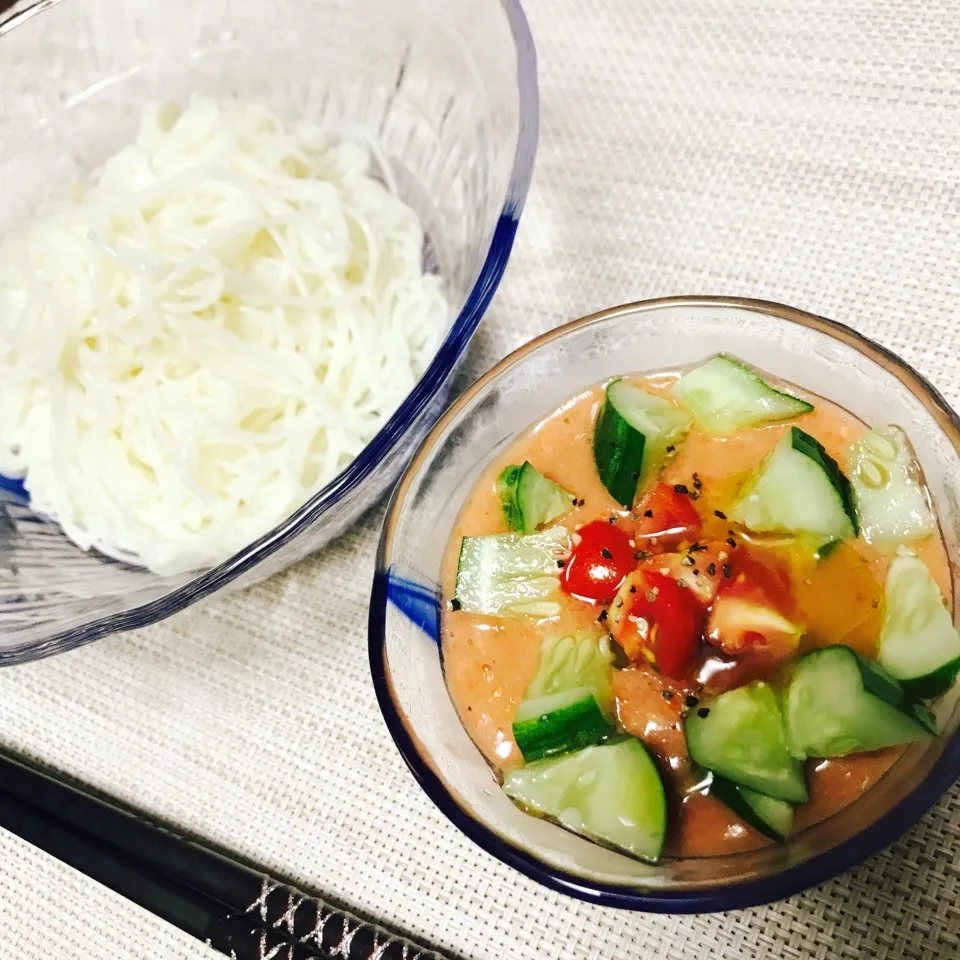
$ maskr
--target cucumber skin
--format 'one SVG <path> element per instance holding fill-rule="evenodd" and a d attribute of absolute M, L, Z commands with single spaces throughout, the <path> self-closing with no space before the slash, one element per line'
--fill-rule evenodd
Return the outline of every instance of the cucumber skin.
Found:
<path fill-rule="evenodd" d="M 726 806 L 740 819 L 757 831 L 768 838 L 777 842 L 784 842 L 786 834 L 780 832 L 757 813 L 745 798 L 737 784 L 711 771 L 712 781 L 708 792 Z M 779 803 L 792 809 L 792 805 L 785 801 L 768 798 L 772 802 Z"/>
<path fill-rule="evenodd" d="M 819 441 L 796 426 L 791 426 L 791 447 L 818 463 L 824 471 L 840 498 L 844 510 L 853 528 L 853 538 L 859 535 L 859 523 L 855 506 L 851 482 L 840 469 L 836 460 L 829 455 Z"/>
<path fill-rule="evenodd" d="M 522 467 L 515 465 L 508 465 L 497 478 L 496 483 L 497 492 L 500 498 L 504 521 L 511 530 L 524 532 L 524 519 L 517 500 L 517 486 Z"/>
<path fill-rule="evenodd" d="M 604 742 L 614 733 L 614 728 L 604 716 L 595 698 L 583 698 L 565 707 L 544 716 L 516 723 L 512 727 L 514 738 L 526 763 L 557 756 Z"/>
<path fill-rule="evenodd" d="M 615 500 L 627 509 L 632 508 L 641 476 L 646 440 L 645 436 L 630 425 L 614 408 L 605 395 L 595 426 L 593 440 L 594 459 L 601 482 Z"/>
<path fill-rule="evenodd" d="M 960 670 L 960 658 L 949 662 L 931 673 L 918 678 L 899 681 L 908 695 L 920 700 L 932 700 L 947 692 L 953 685 Z"/>

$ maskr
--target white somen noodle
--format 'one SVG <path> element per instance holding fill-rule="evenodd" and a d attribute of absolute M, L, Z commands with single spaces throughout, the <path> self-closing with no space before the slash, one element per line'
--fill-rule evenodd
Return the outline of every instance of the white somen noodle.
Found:
<path fill-rule="evenodd" d="M 34 509 L 57 520 L 77 544 L 136 560 L 162 574 L 217 564 L 281 522 L 354 459 L 420 378 L 447 327 L 448 307 L 439 278 L 423 270 L 423 229 L 415 213 L 370 173 L 369 149 L 304 122 L 285 124 L 263 106 L 197 99 L 184 111 L 156 103 L 144 111 L 138 140 L 110 159 L 93 179 L 44 204 L 24 230 L 0 246 L 0 474 L 24 477 Z"/>

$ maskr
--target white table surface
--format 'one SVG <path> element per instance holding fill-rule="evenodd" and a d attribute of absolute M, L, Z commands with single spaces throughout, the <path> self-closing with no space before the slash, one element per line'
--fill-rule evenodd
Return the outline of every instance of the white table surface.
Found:
<path fill-rule="evenodd" d="M 959 0 L 530 0 L 529 11 L 540 54 L 543 120 L 536 176 L 507 276 L 470 357 L 474 374 L 536 332 L 603 306 L 664 294 L 717 293 L 777 299 L 848 322 L 906 356 L 955 403 L 960 399 L 960 14 Z M 956 790 L 892 848 L 837 880 L 778 905 L 717 916 L 671 918 L 630 914 L 589 906 L 537 887 L 467 842 L 422 796 L 391 743 L 375 705 L 366 659 L 366 609 L 380 516 L 376 513 L 322 554 L 268 583 L 138 634 L 114 637 L 65 656 L 0 672 L 0 741 L 18 746 L 115 794 L 465 958 L 609 958 L 833 960 L 954 957 L 960 955 L 960 793 Z M 7 834 L 0 832 L 0 957 L 198 958 L 211 955 L 204 946 Z"/>

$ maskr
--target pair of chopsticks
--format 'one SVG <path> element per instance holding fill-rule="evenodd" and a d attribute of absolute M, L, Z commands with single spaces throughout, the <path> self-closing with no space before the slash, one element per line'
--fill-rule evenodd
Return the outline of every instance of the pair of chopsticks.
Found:
<path fill-rule="evenodd" d="M 440 955 L 274 879 L 261 872 L 173 832 L 138 813 L 44 769 L 22 757 L 0 750 L 0 826 L 236 960 L 316 960 L 320 958 L 347 960 L 445 960 Z"/>

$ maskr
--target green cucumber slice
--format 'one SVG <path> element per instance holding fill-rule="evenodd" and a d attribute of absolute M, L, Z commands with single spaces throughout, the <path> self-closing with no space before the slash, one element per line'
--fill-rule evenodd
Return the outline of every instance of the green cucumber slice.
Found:
<path fill-rule="evenodd" d="M 500 497 L 505 521 L 511 528 L 522 533 L 533 533 L 541 526 L 569 512 L 576 501 L 576 497 L 546 477 L 529 462 L 525 461 L 521 466 L 511 465 L 503 469 L 496 482 L 497 490 Z"/>
<path fill-rule="evenodd" d="M 772 797 L 794 803 L 807 802 L 808 794 L 802 765 L 788 752 L 781 715 L 776 696 L 768 683 L 754 683 L 724 693 L 711 702 L 689 713 L 685 720 L 685 734 L 690 757 L 695 763 L 732 781 Z"/>
<path fill-rule="evenodd" d="M 936 532 L 936 525 L 922 486 L 916 477 L 918 471 L 905 433 L 894 425 L 872 430 L 848 447 L 848 463 L 859 527 L 867 541 L 901 540 L 928 536 Z"/>
<path fill-rule="evenodd" d="M 935 720 L 925 708 L 908 698 L 902 686 L 884 670 L 860 657 L 848 646 L 834 645 L 807 653 L 796 662 L 785 692 L 785 713 L 788 743 L 792 754 L 799 758 L 844 756 L 932 738 L 936 730 Z"/>
<path fill-rule="evenodd" d="M 656 863 L 662 855 L 667 821 L 665 792 L 658 771 L 648 752 L 637 739 L 626 739 L 587 748 L 554 759 L 542 760 L 510 772 L 504 777 L 503 790 L 524 809 L 550 817 L 574 832 L 604 842 L 651 863 Z"/>
<path fill-rule="evenodd" d="M 731 810 L 735 815 L 762 834 L 773 840 L 783 842 L 792 829 L 795 811 L 793 804 L 771 797 L 712 773 L 709 792 Z"/>
<path fill-rule="evenodd" d="M 515 741 L 527 763 L 577 750 L 604 741 L 614 733 L 615 728 L 603 714 L 590 687 L 582 687 L 524 702 L 516 714 L 512 728 Z"/>
<path fill-rule="evenodd" d="M 925 698 L 938 696 L 951 686 L 960 666 L 960 639 L 949 611 L 945 608 L 939 587 L 926 565 L 915 556 L 898 556 L 891 562 L 885 585 L 885 615 L 879 642 L 879 662 L 896 678 L 903 682 L 910 693 Z"/>
<path fill-rule="evenodd" d="M 497 616 L 517 616 L 548 617 L 559 614 L 559 561 L 569 555 L 571 544 L 569 532 L 563 527 L 552 527 L 540 533 L 530 535 L 504 534 L 463 538 L 456 581 L 455 596 L 459 608 L 467 612 Z"/>
<path fill-rule="evenodd" d="M 692 419 L 689 413 L 667 399 L 653 395 L 621 379 L 615 379 L 608 385 L 595 427 L 593 445 L 595 461 L 600 478 L 609 493 L 624 507 L 632 508 L 638 488 L 666 461 L 669 447 L 678 443 L 690 428 Z"/>
<path fill-rule="evenodd" d="M 857 525 L 849 481 L 816 438 L 793 426 L 769 456 L 762 461 L 741 497 L 728 513 L 731 519 L 756 532 L 783 532 L 814 535 L 822 541 L 843 539 L 857 535 Z"/>
<path fill-rule="evenodd" d="M 673 396 L 692 412 L 700 426 L 709 433 L 723 435 L 745 427 L 788 419 L 813 410 L 813 405 L 789 394 L 774 389 L 746 365 L 721 353 L 680 378 L 672 387 Z"/>
<path fill-rule="evenodd" d="M 571 751 L 603 741 L 614 732 L 615 706 L 611 682 L 613 653 L 608 638 L 604 636 L 557 637 L 544 640 L 540 666 L 516 712 L 513 723 L 513 736 L 526 762 Z"/>

